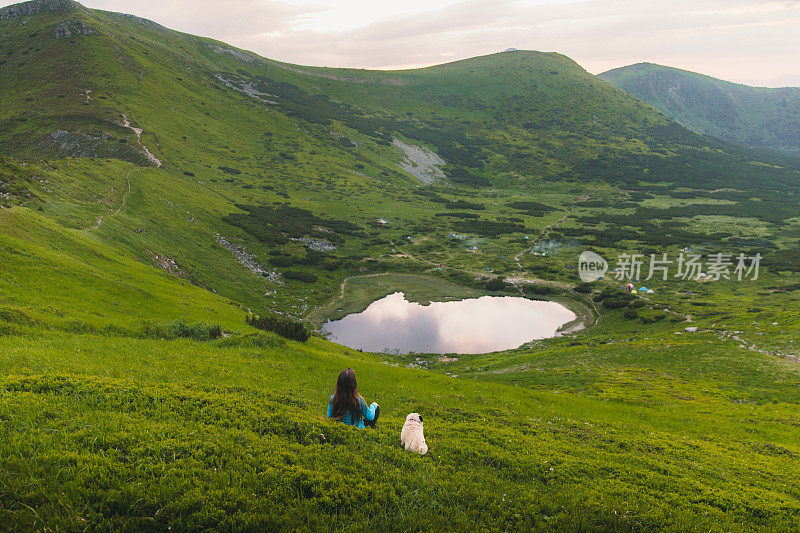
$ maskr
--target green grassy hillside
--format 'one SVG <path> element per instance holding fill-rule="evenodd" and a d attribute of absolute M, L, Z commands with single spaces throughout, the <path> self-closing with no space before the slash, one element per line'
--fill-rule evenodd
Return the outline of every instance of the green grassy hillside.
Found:
<path fill-rule="evenodd" d="M 795 151 L 800 150 L 800 88 L 774 88 L 753 87 L 732 83 L 689 71 L 647 63 L 640 63 L 602 73 L 599 77 L 651 105 L 672 119 L 694 131 L 711 135 L 739 144 Z"/>
<path fill-rule="evenodd" d="M 797 528 L 797 372 L 760 355 L 740 359 L 734 343 L 717 343 L 713 335 L 681 339 L 666 362 L 661 349 L 641 344 L 573 349 L 563 355 L 575 363 L 554 370 L 551 384 L 509 386 L 386 365 L 380 357 L 353 353 L 321 343 L 250 348 L 192 341 L 161 341 L 79 335 L 33 335 L 22 338 L 0 337 L 4 375 L 0 387 L 2 505 L 0 519 L 4 528 L 103 529 L 392 529 L 452 529 L 789 530 Z M 323 410 L 339 369 L 355 367 L 363 393 L 383 406 L 378 431 L 359 431 L 324 420 Z M 421 458 L 399 448 L 399 431 L 407 411 L 424 413 L 429 454 Z M 587 375 L 595 375 L 590 386 L 564 387 Z M 709 368 L 696 365 L 699 359 L 717 361 Z"/>
<path fill-rule="evenodd" d="M 38 0 L 0 9 L 0 524 L 2 530 L 276 530 L 280 529 L 447 530 L 793 530 L 798 528 L 798 303 L 800 244 L 800 166 L 791 156 L 737 146 L 687 130 L 634 97 L 596 78 L 565 56 L 528 51 L 506 52 L 423 69 L 387 72 L 298 66 L 269 60 L 216 41 L 175 32 L 145 19 L 89 9 L 69 0 Z M 338 346 L 316 335 L 302 344 L 246 325 L 247 314 L 290 316 L 312 330 L 327 319 L 363 309 L 374 299 L 399 290 L 420 303 L 492 294 L 556 300 L 574 309 L 584 330 L 501 353 L 457 356 L 368 354 Z M 613 277 L 581 286 L 575 268 L 579 252 L 591 248 L 614 262 L 620 252 L 675 255 L 688 246 L 698 253 L 763 254 L 757 281 L 647 280 L 654 293 L 625 297 Z M 383 406 L 377 431 L 360 431 L 326 420 L 323 411 L 339 370 L 356 368 L 362 393 Z M 401 423 L 411 410 L 424 414 L 430 452 L 423 458 L 399 447 Z"/>
<path fill-rule="evenodd" d="M 511 243 L 560 219 L 590 189 L 650 190 L 657 182 L 665 195 L 686 196 L 684 188 L 712 190 L 729 187 L 755 191 L 784 205 L 795 205 L 799 174 L 795 162 L 754 153 L 691 134 L 637 100 L 601 82 L 564 56 L 531 52 L 508 52 L 420 70 L 387 72 L 301 67 L 267 60 L 214 41 L 181 34 L 142 19 L 86 9 L 71 1 L 26 3 L 30 16 L 7 8 L 2 12 L 3 107 L 0 111 L 0 149 L 18 162 L 8 161 L 9 174 L 20 180 L 19 163 L 49 162 L 24 175 L 34 196 L 23 200 L 66 227 L 88 229 L 106 212 L 93 236 L 151 265 L 175 264 L 188 280 L 257 309 L 274 309 L 300 316 L 333 297 L 344 277 L 366 271 L 409 270 L 408 254 L 476 271 L 485 267 L 466 254 L 452 254 L 446 236 L 452 231 L 488 236 L 501 255 L 517 246 Z M 418 188 L 417 168 L 392 141 L 439 156 L 439 193 Z M 542 214 L 507 207 L 533 196 L 551 208 Z M 652 215 L 628 223 L 643 229 L 630 236 L 645 238 L 654 232 L 640 225 Z M 783 208 L 768 211 L 776 223 L 791 215 Z M 481 212 L 448 208 L 449 204 L 488 207 Z M 285 271 L 306 273 L 301 281 L 283 277 Z M 392 254 L 402 239 L 407 255 Z"/>
<path fill-rule="evenodd" d="M 127 257 L 77 231 L 66 229 L 25 208 L 13 208 L 0 211 L 0 241 L 3 250 L 4 266 L 0 279 L 4 290 L 0 300 L 5 318 L 13 325 L 6 333 L 18 331 L 20 325 L 70 331 L 97 331 L 106 328 L 126 328 L 131 331 L 150 320 L 182 320 L 188 323 L 205 322 L 241 329 L 245 312 L 239 305 L 216 296 L 189 283 Z"/>

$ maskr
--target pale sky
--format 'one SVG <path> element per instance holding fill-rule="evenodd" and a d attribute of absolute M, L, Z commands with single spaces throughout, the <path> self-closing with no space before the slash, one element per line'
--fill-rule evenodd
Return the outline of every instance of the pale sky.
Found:
<path fill-rule="evenodd" d="M 592 73 L 643 61 L 678 67 L 741 83 L 765 86 L 800 85 L 800 0 L 395 0 L 83 0 L 85 6 L 135 14 L 184 32 L 215 38 L 273 59 L 308 65 L 366 68 L 400 68 L 424 66 L 515 48 L 558 52 L 568 55 Z M 0 0 L 0 6 L 16 2 Z"/>

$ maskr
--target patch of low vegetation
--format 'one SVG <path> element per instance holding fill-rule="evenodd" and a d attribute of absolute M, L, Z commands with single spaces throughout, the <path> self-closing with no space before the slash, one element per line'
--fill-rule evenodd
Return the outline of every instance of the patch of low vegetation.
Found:
<path fill-rule="evenodd" d="M 576 293 L 588 294 L 594 291 L 595 285 L 590 282 L 586 282 L 576 285 L 573 289 Z"/>
<path fill-rule="evenodd" d="M 449 202 L 444 205 L 448 209 L 456 209 L 479 210 L 485 210 L 486 206 L 483 204 L 474 203 L 463 200 L 456 200 L 458 201 Z"/>
<path fill-rule="evenodd" d="M 353 236 L 361 233 L 361 228 L 352 222 L 342 220 L 322 218 L 307 210 L 283 204 L 275 207 L 267 206 L 237 205 L 247 214 L 233 213 L 223 217 L 223 221 L 240 228 L 254 237 L 265 243 L 281 244 L 289 242 L 290 237 L 301 237 L 310 235 L 324 238 L 332 242 L 341 243 L 344 239 L 343 235 Z"/>
<path fill-rule="evenodd" d="M 497 278 L 493 278 L 487 281 L 484 286 L 487 291 L 494 292 L 498 292 L 504 290 L 508 284 L 502 278 L 498 277 Z"/>
<path fill-rule="evenodd" d="M 487 187 L 491 185 L 491 181 L 483 176 L 478 175 L 471 171 L 465 168 L 449 168 L 446 173 L 450 181 L 457 184 L 466 185 L 476 187 Z"/>
<path fill-rule="evenodd" d="M 259 316 L 257 315 L 247 315 L 245 320 L 246 324 L 255 328 L 275 333 L 288 339 L 303 342 L 307 341 L 309 337 L 308 331 L 305 325 L 298 321 L 288 317 L 276 315 Z"/>
<path fill-rule="evenodd" d="M 511 208 L 524 212 L 528 215 L 537 217 L 546 214 L 555 210 L 556 209 L 552 207 L 539 202 L 531 201 L 515 201 L 507 204 Z"/>
<path fill-rule="evenodd" d="M 523 286 L 523 291 L 526 295 L 531 296 L 548 296 L 560 294 L 564 292 L 561 288 L 549 285 L 527 284 Z"/>
<path fill-rule="evenodd" d="M 182 338 L 190 339 L 200 341 L 206 341 L 216 339 L 222 337 L 222 331 L 221 326 L 203 323 L 187 323 L 179 320 L 166 322 L 160 321 L 152 321 L 146 322 L 138 329 L 137 334 L 142 337 L 147 338 L 165 340 L 172 340 Z"/>
<path fill-rule="evenodd" d="M 777 250 L 765 256 L 761 263 L 762 265 L 774 270 L 779 271 L 800 272 L 800 248 L 786 248 L 788 249 Z"/>
<path fill-rule="evenodd" d="M 475 213 L 453 212 L 441 212 L 439 213 L 435 213 L 434 217 L 445 217 L 465 219 L 477 219 L 481 216 Z"/>
<path fill-rule="evenodd" d="M 593 299 L 596 302 L 601 303 L 604 308 L 609 309 L 619 309 L 628 307 L 639 299 L 636 295 L 623 291 L 610 288 L 605 288 L 604 290 L 594 296 Z"/>
<path fill-rule="evenodd" d="M 308 272 L 302 271 L 287 270 L 282 272 L 283 276 L 287 279 L 296 280 L 301 281 L 307 283 L 313 283 L 317 281 L 318 277 L 314 274 Z"/>
<path fill-rule="evenodd" d="M 453 227 L 458 231 L 493 237 L 505 234 L 525 231 L 525 227 L 517 223 L 478 219 L 466 219 L 453 222 Z"/>
<path fill-rule="evenodd" d="M 248 334 L 232 335 L 214 342 L 216 346 L 222 348 L 245 348 L 264 349 L 281 347 L 285 345 L 285 341 L 281 337 L 276 334 L 275 335 L 255 333 L 256 334 Z"/>

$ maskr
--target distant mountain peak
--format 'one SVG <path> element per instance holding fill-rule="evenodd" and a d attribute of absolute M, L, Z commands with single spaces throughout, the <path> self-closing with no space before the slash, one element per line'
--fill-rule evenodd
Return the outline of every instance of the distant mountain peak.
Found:
<path fill-rule="evenodd" d="M 0 9 L 0 20 L 7 19 L 19 19 L 45 12 L 72 11 L 72 10 L 83 9 L 82 5 L 72 0 L 34 0 L 12 5 Z"/>
<path fill-rule="evenodd" d="M 597 76 L 651 105 L 677 122 L 696 132 L 712 135 L 737 144 L 793 151 L 797 151 L 800 141 L 800 88 L 757 88 L 730 82 L 682 69 L 650 63 L 639 63 L 611 70 Z"/>

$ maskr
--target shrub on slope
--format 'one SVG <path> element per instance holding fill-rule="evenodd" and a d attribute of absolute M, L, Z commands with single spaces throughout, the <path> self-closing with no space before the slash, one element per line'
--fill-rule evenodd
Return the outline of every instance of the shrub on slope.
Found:
<path fill-rule="evenodd" d="M 288 339 L 304 342 L 309 338 L 308 332 L 303 324 L 290 318 L 277 315 L 262 316 L 252 315 L 248 315 L 245 320 L 247 324 L 255 328 L 276 333 Z"/>

